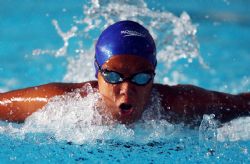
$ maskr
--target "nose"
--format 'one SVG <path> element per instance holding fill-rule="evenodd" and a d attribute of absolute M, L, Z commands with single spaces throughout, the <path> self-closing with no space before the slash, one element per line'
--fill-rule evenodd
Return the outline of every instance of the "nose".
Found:
<path fill-rule="evenodd" d="M 133 83 L 132 85 L 129 81 L 125 81 L 121 83 L 120 86 L 120 94 L 127 95 L 131 95 L 132 94 L 134 89 L 133 88 Z"/>

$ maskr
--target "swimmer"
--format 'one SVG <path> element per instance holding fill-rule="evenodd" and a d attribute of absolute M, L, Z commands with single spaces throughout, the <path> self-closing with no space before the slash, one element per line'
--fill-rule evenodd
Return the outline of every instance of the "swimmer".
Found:
<path fill-rule="evenodd" d="M 226 122 L 238 117 L 245 116 L 249 116 L 250 110 L 250 93 L 243 93 L 235 95 L 208 90 L 190 85 L 178 85 L 172 86 L 154 83 L 155 69 L 157 64 L 156 55 L 156 49 L 154 41 L 148 30 L 136 22 L 130 21 L 120 21 L 106 28 L 101 34 L 95 46 L 95 54 L 94 63 L 96 70 L 95 74 L 98 81 L 91 81 L 80 83 L 54 83 L 7 92 L 5 93 L 0 93 L 0 119 L 8 121 L 23 122 L 28 116 L 42 108 L 55 96 L 61 95 L 72 92 L 76 89 L 81 88 L 88 83 L 99 92 L 101 96 L 101 100 L 107 108 L 100 113 L 120 123 L 127 124 L 135 122 L 140 119 L 146 107 L 149 103 L 152 89 L 159 93 L 161 105 L 164 110 L 164 114 L 171 116 L 166 118 L 168 122 L 175 123 L 183 122 L 187 124 L 191 124 L 201 120 L 204 114 L 214 114 L 216 119 L 222 122 Z M 84 97 L 88 94 L 83 92 L 80 94 Z"/>

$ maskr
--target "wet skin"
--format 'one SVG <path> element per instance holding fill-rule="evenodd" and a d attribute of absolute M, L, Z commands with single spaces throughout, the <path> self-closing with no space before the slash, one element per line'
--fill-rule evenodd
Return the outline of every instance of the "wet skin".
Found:
<path fill-rule="evenodd" d="M 187 124 L 194 124 L 199 125 L 203 114 L 215 114 L 217 119 L 223 122 L 229 121 L 240 116 L 249 116 L 250 110 L 250 93 L 243 93 L 236 95 L 206 90 L 205 89 L 190 85 L 178 85 L 172 86 L 160 84 L 153 84 L 153 80 L 145 86 L 138 86 L 128 81 L 118 84 L 110 84 L 105 81 L 100 73 L 98 73 L 98 81 L 92 81 L 80 83 L 54 83 L 12 91 L 4 93 L 0 93 L 0 119 L 10 121 L 22 122 L 30 115 L 34 112 L 44 107 L 52 97 L 65 94 L 73 91 L 78 88 L 82 87 L 87 83 L 98 90 L 101 96 L 102 100 L 106 107 L 99 112 L 106 116 L 107 116 L 111 119 L 128 124 L 136 121 L 141 118 L 141 116 L 149 100 L 152 88 L 154 88 L 160 95 L 160 101 L 163 108 L 163 114 L 167 120 L 173 123 L 183 122 Z M 154 70 L 153 66 L 143 58 L 130 55 L 120 55 L 111 57 L 102 67 L 102 68 L 118 72 L 128 77 L 135 73 L 147 70 Z M 84 97 L 88 94 L 83 92 L 80 94 Z"/>
<path fill-rule="evenodd" d="M 105 81 L 100 72 L 98 74 L 98 85 L 99 91 L 107 107 L 105 113 L 111 116 L 111 118 L 118 121 L 122 123 L 130 123 L 138 120 L 141 116 L 144 110 L 146 105 L 149 100 L 153 84 L 153 80 L 144 86 L 139 86 L 130 82 L 128 79 L 123 82 L 118 84 L 111 84 Z M 105 69 L 118 72 L 124 75 L 124 77 L 129 77 L 134 74 L 145 71 L 149 71 L 154 72 L 154 68 L 153 65 L 143 58 L 137 56 L 127 55 L 120 55 L 118 56 L 114 56 L 109 59 L 102 67 L 102 69 Z"/>

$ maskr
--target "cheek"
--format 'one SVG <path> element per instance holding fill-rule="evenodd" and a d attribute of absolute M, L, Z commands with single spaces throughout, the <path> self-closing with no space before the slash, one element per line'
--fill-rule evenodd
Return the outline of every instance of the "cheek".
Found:
<path fill-rule="evenodd" d="M 150 97 L 151 93 L 151 89 L 149 88 L 147 88 L 144 92 L 144 96 L 143 96 L 145 101 L 149 101 L 148 100 Z"/>
<path fill-rule="evenodd" d="M 151 93 L 152 86 L 150 83 L 149 86 L 144 87 L 146 88 L 142 88 L 138 90 L 137 89 L 137 93 L 140 95 L 137 96 L 139 101 L 137 102 L 139 102 L 144 106 L 149 100 Z"/>
<path fill-rule="evenodd" d="M 98 82 L 99 90 L 100 94 L 106 98 L 108 98 L 110 100 L 114 101 L 116 96 L 116 90 L 117 90 L 115 86 L 107 83 L 100 77 L 99 79 L 98 77 Z"/>

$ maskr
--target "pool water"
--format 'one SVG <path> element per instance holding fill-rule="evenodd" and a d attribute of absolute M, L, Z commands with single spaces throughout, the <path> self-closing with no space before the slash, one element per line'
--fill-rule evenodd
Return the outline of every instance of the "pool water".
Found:
<path fill-rule="evenodd" d="M 144 0 L 134 1 L 130 0 L 118 1 L 111 0 L 73 1 L 37 1 L 25 0 L 21 2 L 10 0 L 1 0 L 0 11 L 0 92 L 52 82 L 80 82 L 95 79 L 93 63 L 94 50 L 93 46 L 101 31 L 110 24 L 118 20 L 129 19 L 138 21 L 149 29 L 156 41 L 158 54 L 157 53 L 158 62 L 155 82 L 170 84 L 194 84 L 208 89 L 221 91 L 235 94 L 250 91 L 250 74 L 249 70 L 250 52 L 249 44 L 250 40 L 250 2 L 242 0 L 185 0 L 181 1 L 169 0 L 150 1 Z M 250 159 L 249 151 L 250 147 L 250 117 L 240 118 L 223 125 L 213 120 L 213 116 L 205 115 L 200 126 L 194 129 L 185 126 L 181 124 L 173 125 L 162 119 L 159 114 L 160 106 L 156 103 L 145 112 L 143 118 L 138 122 L 129 126 L 119 124 L 109 125 L 91 124 L 94 118 L 98 121 L 93 105 L 99 96 L 91 87 L 86 86 L 80 89 L 87 89 L 90 94 L 87 98 L 82 98 L 77 90 L 71 94 L 56 97 L 42 110 L 35 113 L 22 124 L 0 121 L 0 143 L 2 147 L 0 151 L 0 163 L 21 163 L 25 162 L 46 163 L 72 163 L 92 162 L 97 163 L 213 163 L 247 163 Z M 157 94 L 152 93 L 152 101 L 157 102 Z M 154 119 L 148 119 L 146 115 L 155 115 Z"/>

